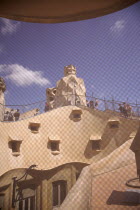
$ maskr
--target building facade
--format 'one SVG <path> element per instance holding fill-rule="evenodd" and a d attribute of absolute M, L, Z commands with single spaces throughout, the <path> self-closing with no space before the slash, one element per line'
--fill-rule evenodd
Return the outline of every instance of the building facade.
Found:
<path fill-rule="evenodd" d="M 76 182 L 81 172 L 84 167 L 97 162 L 106 157 L 117 148 L 119 147 L 128 140 L 134 137 L 138 128 L 138 120 L 129 119 L 115 115 L 111 112 L 107 111 L 102 111 L 87 106 L 86 101 L 86 91 L 83 80 L 76 77 L 76 69 L 71 65 L 65 67 L 64 76 L 57 84 L 51 100 L 48 89 L 47 90 L 47 102 L 49 105 L 49 110 L 43 113 L 31 117 L 27 117 L 22 120 L 14 121 L 10 122 L 6 121 L 0 122 L 0 160 L 1 164 L 0 171 L 0 210 L 9 210 L 13 209 L 20 210 L 54 210 L 59 208 L 67 195 Z M 59 96 L 61 96 L 61 100 L 56 101 Z"/>

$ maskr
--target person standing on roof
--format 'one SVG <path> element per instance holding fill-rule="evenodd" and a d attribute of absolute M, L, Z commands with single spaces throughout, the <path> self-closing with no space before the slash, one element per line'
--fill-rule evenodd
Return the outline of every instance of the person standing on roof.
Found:
<path fill-rule="evenodd" d="M 94 108 L 94 102 L 92 101 L 89 102 L 90 108 Z"/>
<path fill-rule="evenodd" d="M 132 115 L 132 106 L 129 104 L 127 104 L 127 106 L 128 116 L 131 117 Z"/>
<path fill-rule="evenodd" d="M 89 107 L 89 102 L 90 101 L 86 100 L 87 107 Z"/>
<path fill-rule="evenodd" d="M 99 104 L 99 102 L 96 98 L 95 103 L 95 109 L 97 109 Z"/>
<path fill-rule="evenodd" d="M 40 112 L 40 111 L 37 107 L 36 112 L 34 115 L 35 116 L 39 114 Z"/>
<path fill-rule="evenodd" d="M 19 120 L 20 114 L 19 109 L 17 109 L 17 110 L 14 114 L 15 121 Z"/>
<path fill-rule="evenodd" d="M 123 104 L 119 104 L 119 108 L 118 108 L 121 114 L 123 113 L 124 109 L 122 105 Z"/>
<path fill-rule="evenodd" d="M 8 117 L 8 121 L 14 121 L 13 110 L 12 108 L 11 111 L 9 113 Z"/>
<path fill-rule="evenodd" d="M 4 121 L 8 121 L 9 113 L 9 111 L 7 111 L 4 115 Z"/>
<path fill-rule="evenodd" d="M 126 103 L 124 101 L 123 106 L 123 110 L 124 108 L 123 112 L 125 117 L 128 117 L 128 107 Z"/>

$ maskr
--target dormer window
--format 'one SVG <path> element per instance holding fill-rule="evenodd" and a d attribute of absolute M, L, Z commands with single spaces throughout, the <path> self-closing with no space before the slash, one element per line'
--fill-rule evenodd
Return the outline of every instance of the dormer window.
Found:
<path fill-rule="evenodd" d="M 112 129 L 120 128 L 119 127 L 120 123 L 119 119 L 111 119 L 107 122 L 109 123 L 109 127 Z"/>
<path fill-rule="evenodd" d="M 20 142 L 12 141 L 11 144 L 12 151 L 13 153 L 16 152 L 20 152 Z"/>
<path fill-rule="evenodd" d="M 9 142 L 9 147 L 12 151 L 12 154 L 15 156 L 19 156 L 20 154 L 20 148 L 22 141 L 23 140 L 17 140 L 19 139 L 15 140 L 11 139 Z"/>
<path fill-rule="evenodd" d="M 52 141 L 50 142 L 51 150 L 52 151 L 59 151 L 59 142 L 57 141 Z"/>
<path fill-rule="evenodd" d="M 91 135 L 90 139 L 91 143 L 92 150 L 97 151 L 101 151 L 101 139 L 102 141 L 101 137 L 99 137 Z"/>
<path fill-rule="evenodd" d="M 32 133 L 38 133 L 39 132 L 40 124 L 41 123 L 31 122 L 29 124 L 29 129 L 30 129 Z"/>
<path fill-rule="evenodd" d="M 60 147 L 59 149 L 60 143 L 60 137 L 56 136 L 49 136 L 49 140 L 48 144 L 49 142 L 49 147 L 51 151 L 52 154 L 56 155 L 60 153 Z"/>
<path fill-rule="evenodd" d="M 82 111 L 80 108 L 74 108 L 72 111 L 72 118 L 78 120 L 80 120 L 81 119 Z"/>

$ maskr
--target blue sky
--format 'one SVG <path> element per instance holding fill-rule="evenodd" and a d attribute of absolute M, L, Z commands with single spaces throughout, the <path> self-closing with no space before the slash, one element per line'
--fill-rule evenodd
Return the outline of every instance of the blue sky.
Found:
<path fill-rule="evenodd" d="M 4 77 L 7 85 L 6 98 L 6 104 L 25 104 L 43 100 L 46 98 L 45 92 L 47 87 L 55 87 L 56 82 L 63 76 L 63 67 L 70 64 L 77 66 L 77 76 L 83 78 L 85 82 L 87 93 L 87 95 L 94 95 L 95 97 L 111 99 L 112 95 L 116 100 L 124 101 L 128 98 L 129 102 L 135 102 L 136 100 L 140 103 L 139 93 L 140 93 L 140 12 L 140 3 L 136 3 L 130 7 L 115 13 L 100 17 L 88 20 L 67 23 L 47 24 L 39 24 L 35 23 L 19 22 L 6 19 L 0 18 L 0 76 Z"/>

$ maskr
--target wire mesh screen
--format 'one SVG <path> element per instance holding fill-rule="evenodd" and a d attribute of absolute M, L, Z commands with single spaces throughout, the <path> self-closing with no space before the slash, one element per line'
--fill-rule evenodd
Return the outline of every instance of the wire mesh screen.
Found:
<path fill-rule="evenodd" d="M 60 107 L 69 106 L 75 106 L 83 108 L 86 107 L 90 108 L 92 110 L 109 111 L 111 111 L 113 116 L 118 116 L 123 117 L 129 119 L 139 119 L 140 115 L 140 105 L 138 104 L 134 104 L 122 102 L 115 101 L 113 100 L 99 99 L 92 96 L 86 96 L 86 104 L 84 105 L 80 104 L 80 102 L 74 99 L 74 104 L 68 103 L 67 105 L 63 100 Z M 1 122 L 8 122 L 26 119 L 52 110 L 57 108 L 59 107 L 49 107 L 46 101 L 46 100 L 42 101 L 39 101 L 31 104 L 19 105 L 5 105 L 1 104 L 1 109 L 4 110 Z M 74 98 L 76 98 L 76 96 L 72 94 L 70 95 L 65 95 L 66 99 L 70 96 Z M 56 101 L 62 99 L 62 95 L 58 96 L 57 95 Z M 18 111 L 18 119 L 14 119 L 16 118 L 17 109 Z M 12 111 L 12 118 L 10 118 L 11 114 L 10 114 Z M 79 95 L 78 97 L 84 97 Z"/>
<path fill-rule="evenodd" d="M 54 24 L 43 24 L 19 22 L 1 18 L 0 25 L 0 124 L 0 209 L 5 210 L 11 209 L 28 210 L 73 210 L 112 209 L 136 209 L 139 204 L 139 199 L 134 199 L 134 188 L 139 188 L 138 182 L 130 193 L 122 193 L 129 190 L 125 184 L 128 180 L 137 177 L 134 153 L 129 149 L 139 127 L 140 109 L 139 93 L 140 87 L 139 81 L 140 77 L 139 71 L 140 63 L 139 55 L 140 41 L 139 15 L 140 3 L 137 3 L 130 7 L 115 13 L 97 18 L 83 21 Z M 139 190 L 136 195 L 139 197 Z M 130 195 L 130 199 L 125 198 Z"/>

